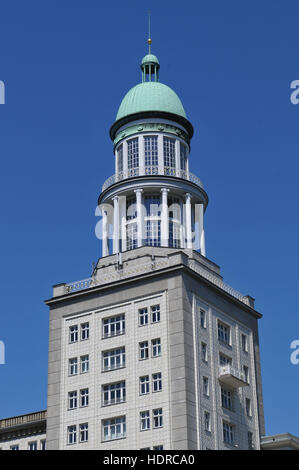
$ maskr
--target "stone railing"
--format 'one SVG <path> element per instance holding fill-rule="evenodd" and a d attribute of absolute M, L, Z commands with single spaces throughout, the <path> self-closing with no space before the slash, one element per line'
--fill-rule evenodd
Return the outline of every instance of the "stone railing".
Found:
<path fill-rule="evenodd" d="M 164 258 L 160 260 L 155 260 L 148 263 L 135 263 L 128 266 L 124 266 L 120 269 L 115 269 L 107 271 L 103 273 L 98 273 L 98 277 L 92 277 L 63 285 L 63 290 L 65 294 L 76 292 L 112 282 L 118 281 L 139 275 L 148 273 L 156 270 L 165 268 L 170 266 L 169 260 Z M 189 259 L 187 262 L 187 266 L 192 270 L 218 287 L 240 301 L 250 306 L 250 302 L 248 298 L 224 282 L 223 282 L 222 278 L 212 274 L 210 270 L 206 269 L 204 266 L 193 259 Z"/>
<path fill-rule="evenodd" d="M 227 364 L 227 365 L 219 367 L 219 377 L 223 376 L 224 375 L 231 375 L 244 382 L 245 382 L 245 376 L 243 372 L 238 369 L 234 368 L 229 364 Z"/>
<path fill-rule="evenodd" d="M 104 191 L 109 187 L 114 184 L 120 181 L 138 176 L 161 175 L 166 176 L 170 176 L 187 180 L 195 184 L 201 188 L 204 189 L 203 183 L 201 181 L 197 176 L 185 170 L 182 170 L 170 167 L 164 167 L 162 168 L 158 166 L 147 166 L 143 168 L 141 167 L 139 168 L 129 169 L 126 171 L 122 171 L 109 177 L 104 183 L 102 187 L 102 191 Z"/>
<path fill-rule="evenodd" d="M 5 419 L 0 420 L 0 429 L 2 429 L 16 426 L 21 425 L 31 424 L 32 423 L 41 421 L 46 420 L 47 415 L 47 411 L 45 410 L 46 411 L 41 411 L 33 413 L 17 416 Z"/>

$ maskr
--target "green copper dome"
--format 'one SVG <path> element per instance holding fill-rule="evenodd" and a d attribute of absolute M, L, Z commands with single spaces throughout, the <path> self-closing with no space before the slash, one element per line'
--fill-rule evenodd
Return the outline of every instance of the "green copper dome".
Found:
<path fill-rule="evenodd" d="M 154 55 L 152 54 L 148 54 L 144 56 L 142 60 L 141 67 L 144 64 L 151 63 L 156 64 L 160 65 L 159 64 L 158 58 Z"/>
<path fill-rule="evenodd" d="M 186 114 L 180 99 L 174 91 L 169 87 L 159 82 L 151 81 L 153 82 L 144 82 L 137 85 L 128 92 L 123 99 L 120 106 L 116 117 L 116 121 L 123 118 L 128 115 L 146 111 L 159 111 L 171 113 L 186 118 Z"/>

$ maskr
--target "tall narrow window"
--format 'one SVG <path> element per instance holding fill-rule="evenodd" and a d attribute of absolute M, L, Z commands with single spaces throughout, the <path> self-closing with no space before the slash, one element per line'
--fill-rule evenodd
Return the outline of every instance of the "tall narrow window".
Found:
<path fill-rule="evenodd" d="M 88 440 L 88 423 L 84 423 L 79 425 L 80 431 L 80 442 L 87 442 Z"/>
<path fill-rule="evenodd" d="M 158 166 L 158 137 L 156 136 L 148 136 L 144 137 L 145 159 L 146 174 L 157 174 Z"/>
<path fill-rule="evenodd" d="M 160 305 L 154 305 L 156 306 L 151 306 L 151 322 L 154 323 L 160 322 Z"/>
<path fill-rule="evenodd" d="M 162 375 L 160 371 L 159 373 L 152 374 L 152 390 L 153 392 L 157 392 L 162 391 Z"/>
<path fill-rule="evenodd" d="M 89 389 L 87 388 L 80 390 L 80 405 L 81 407 L 85 407 L 88 406 L 89 402 Z"/>
<path fill-rule="evenodd" d="M 204 376 L 203 379 L 203 396 L 204 394 L 207 398 L 209 395 L 209 381 L 208 377 Z"/>
<path fill-rule="evenodd" d="M 135 139 L 128 140 L 127 144 L 128 146 L 128 175 L 131 176 L 135 176 L 139 174 L 139 153 L 138 138 L 133 138 Z"/>
<path fill-rule="evenodd" d="M 223 441 L 228 444 L 233 445 L 234 441 L 234 427 L 230 424 L 224 421 L 223 422 Z"/>
<path fill-rule="evenodd" d="M 85 340 L 89 339 L 89 324 L 87 321 L 86 323 L 82 323 L 81 326 L 81 340 Z"/>
<path fill-rule="evenodd" d="M 206 411 L 205 411 L 204 415 L 205 431 L 210 432 L 211 430 L 211 422 L 210 413 Z"/>
<path fill-rule="evenodd" d="M 72 391 L 68 393 L 68 408 L 69 410 L 77 408 L 77 391 Z"/>
<path fill-rule="evenodd" d="M 122 173 L 123 171 L 123 144 L 122 144 L 118 147 L 117 151 L 118 163 L 118 167 L 117 169 L 118 173 Z"/>
<path fill-rule="evenodd" d="M 180 232 L 181 222 L 181 213 L 180 202 L 178 198 L 174 197 L 168 197 L 169 209 L 169 247 L 180 248 L 180 240 L 181 236 Z"/>
<path fill-rule="evenodd" d="M 148 310 L 147 308 L 143 308 L 138 310 L 139 318 L 139 326 L 144 326 L 148 324 L 149 320 L 148 314 Z"/>
<path fill-rule="evenodd" d="M 164 174 L 169 175 L 175 175 L 175 164 L 176 157 L 175 152 L 175 139 L 170 138 L 166 137 L 163 137 L 164 162 Z"/>
<path fill-rule="evenodd" d="M 68 444 L 75 444 L 77 441 L 77 430 L 76 425 L 70 425 L 72 426 L 68 426 L 67 431 L 67 440 Z"/>
<path fill-rule="evenodd" d="M 245 402 L 246 404 L 246 413 L 248 417 L 252 417 L 252 415 L 251 400 L 248 398 L 247 397 Z"/>
<path fill-rule="evenodd" d="M 76 358 L 72 358 L 70 359 L 69 360 L 69 375 L 76 375 L 78 372 L 78 359 Z"/>
<path fill-rule="evenodd" d="M 156 338 L 151 341 L 152 349 L 152 357 L 156 357 L 161 356 L 161 340 L 160 338 Z"/>
<path fill-rule="evenodd" d="M 245 366 L 244 364 L 243 368 L 244 374 L 244 378 L 245 382 L 249 384 L 249 370 L 248 366 Z"/>
<path fill-rule="evenodd" d="M 89 370 L 89 355 L 84 355 L 80 357 L 80 373 L 87 373 Z"/>
<path fill-rule="evenodd" d="M 74 325 L 69 328 L 69 342 L 72 343 L 77 342 L 78 340 L 78 325 Z"/>
<path fill-rule="evenodd" d="M 187 169 L 187 150 L 186 145 L 181 142 L 180 143 L 180 162 L 181 170 L 186 171 Z"/>
<path fill-rule="evenodd" d="M 219 341 L 223 342 L 229 345 L 230 343 L 230 327 L 219 321 L 218 322 L 218 337 Z"/>
<path fill-rule="evenodd" d="M 139 359 L 142 360 L 148 359 L 149 355 L 149 350 L 148 341 L 144 341 L 139 343 Z"/>
<path fill-rule="evenodd" d="M 147 375 L 139 378 L 140 395 L 148 394 L 150 390 L 149 387 L 149 376 Z"/>
<path fill-rule="evenodd" d="M 140 431 L 150 430 L 150 413 L 147 409 L 147 411 L 140 412 Z"/>
<path fill-rule="evenodd" d="M 151 246 L 160 246 L 161 244 L 161 221 L 159 220 L 147 220 L 146 223 L 146 245 Z"/>
<path fill-rule="evenodd" d="M 233 410 L 233 395 L 231 391 L 221 388 L 221 399 L 222 407 L 231 410 Z"/>
<path fill-rule="evenodd" d="M 163 426 L 163 413 L 162 408 L 158 408 L 160 409 L 154 409 L 153 412 L 153 428 L 158 428 Z"/>

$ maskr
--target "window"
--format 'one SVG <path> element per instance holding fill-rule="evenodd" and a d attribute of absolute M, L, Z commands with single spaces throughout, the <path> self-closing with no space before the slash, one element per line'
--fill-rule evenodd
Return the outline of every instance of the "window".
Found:
<path fill-rule="evenodd" d="M 148 394 L 149 392 L 149 376 L 147 375 L 139 378 L 139 381 L 140 395 Z"/>
<path fill-rule="evenodd" d="M 103 331 L 102 333 L 104 338 L 120 335 L 125 333 L 125 317 L 124 313 L 119 315 L 115 316 L 109 318 L 103 319 L 102 326 L 103 324 Z"/>
<path fill-rule="evenodd" d="M 148 359 L 149 355 L 149 352 L 148 341 L 144 341 L 144 342 L 139 343 L 139 359 L 142 360 Z"/>
<path fill-rule="evenodd" d="M 206 362 L 208 361 L 207 352 L 207 344 L 203 342 L 201 343 L 202 359 L 205 363 Z"/>
<path fill-rule="evenodd" d="M 147 217 L 158 217 L 161 215 L 160 200 L 160 195 L 146 195 L 144 196 L 144 200 L 145 212 Z"/>
<path fill-rule="evenodd" d="M 223 422 L 223 441 L 228 444 L 233 445 L 234 441 L 234 427 L 230 424 L 224 421 Z"/>
<path fill-rule="evenodd" d="M 40 441 L 40 446 L 41 450 L 46 450 L 46 440 L 44 439 Z"/>
<path fill-rule="evenodd" d="M 150 413 L 147 409 L 147 411 L 140 412 L 140 431 L 150 430 Z"/>
<path fill-rule="evenodd" d="M 79 425 L 80 433 L 80 442 L 87 442 L 88 440 L 88 423 L 84 423 Z"/>
<path fill-rule="evenodd" d="M 138 137 L 127 141 L 128 147 L 128 169 L 131 170 L 136 170 L 134 171 L 129 171 L 129 176 L 131 176 L 138 175 L 139 159 L 139 154 Z"/>
<path fill-rule="evenodd" d="M 176 157 L 175 152 L 175 139 L 170 138 L 166 137 L 163 137 L 164 160 L 164 164 L 165 174 L 172 174 L 172 172 L 168 170 L 171 168 L 175 168 L 175 161 Z"/>
<path fill-rule="evenodd" d="M 163 445 L 156 445 L 158 446 L 153 446 L 153 450 L 163 450 Z"/>
<path fill-rule="evenodd" d="M 10 450 L 19 450 L 19 445 L 12 445 L 14 446 L 10 446 Z"/>
<path fill-rule="evenodd" d="M 122 144 L 118 147 L 117 151 L 118 159 L 118 173 L 124 172 L 123 171 L 123 144 Z"/>
<path fill-rule="evenodd" d="M 89 402 L 89 389 L 87 388 L 85 388 L 80 390 L 80 407 L 84 407 L 88 406 Z"/>
<path fill-rule="evenodd" d="M 244 364 L 243 368 L 244 374 L 244 378 L 245 382 L 249 384 L 249 370 L 248 366 L 245 366 Z"/>
<path fill-rule="evenodd" d="M 77 358 L 72 358 L 70 359 L 69 360 L 69 375 L 76 375 L 78 372 L 78 362 Z"/>
<path fill-rule="evenodd" d="M 160 305 L 154 305 L 156 306 L 151 306 L 151 322 L 154 323 L 160 322 Z"/>
<path fill-rule="evenodd" d="M 249 450 L 253 450 L 254 446 L 253 445 L 253 433 L 250 431 L 248 431 L 248 448 Z"/>
<path fill-rule="evenodd" d="M 133 197 L 127 197 L 126 200 L 126 220 L 132 220 L 136 218 L 137 216 L 137 209 L 136 202 L 136 198 L 135 196 Z"/>
<path fill-rule="evenodd" d="M 68 393 L 68 408 L 69 410 L 77 408 L 77 391 L 72 391 Z"/>
<path fill-rule="evenodd" d="M 218 340 L 222 342 L 229 345 L 230 343 L 230 327 L 219 321 L 218 322 Z"/>
<path fill-rule="evenodd" d="M 187 150 L 186 145 L 184 145 L 181 141 L 180 144 L 180 164 L 181 170 L 186 171 L 187 167 Z"/>
<path fill-rule="evenodd" d="M 162 390 L 162 375 L 160 371 L 159 373 L 152 374 L 152 381 L 153 389 L 152 387 L 153 392 L 158 392 Z"/>
<path fill-rule="evenodd" d="M 204 417 L 204 421 L 205 431 L 210 432 L 211 430 L 211 420 L 210 413 L 206 411 L 205 410 Z"/>
<path fill-rule="evenodd" d="M 200 310 L 200 325 L 202 328 L 206 328 L 206 314 L 205 310 L 201 309 Z"/>
<path fill-rule="evenodd" d="M 74 325 L 70 327 L 69 328 L 69 342 L 72 343 L 77 342 L 78 340 L 78 325 Z"/>
<path fill-rule="evenodd" d="M 89 324 L 88 322 L 86 323 L 82 323 L 81 326 L 81 340 L 85 340 L 89 339 Z"/>
<path fill-rule="evenodd" d="M 233 396 L 231 391 L 221 388 L 221 401 L 222 407 L 231 410 L 233 410 Z"/>
<path fill-rule="evenodd" d="M 203 380 L 203 393 L 205 396 L 209 396 L 209 381 L 208 377 L 205 377 L 204 375 Z"/>
<path fill-rule="evenodd" d="M 137 223 L 135 222 L 131 222 L 133 223 L 128 223 L 126 226 L 126 244 L 127 250 L 131 250 L 137 248 Z"/>
<path fill-rule="evenodd" d="M 231 358 L 220 353 L 219 356 L 219 360 L 220 366 L 224 366 L 233 364 L 232 363 L 232 359 Z"/>
<path fill-rule="evenodd" d="M 37 450 L 37 441 L 31 441 L 33 442 L 29 442 L 28 445 L 28 450 Z"/>
<path fill-rule="evenodd" d="M 247 335 L 243 334 L 241 336 L 242 351 L 247 353 L 248 351 L 248 346 Z"/>
<path fill-rule="evenodd" d="M 148 309 L 146 308 L 142 308 L 141 310 L 140 308 L 138 312 L 139 316 L 139 326 L 144 326 L 148 324 Z"/>
<path fill-rule="evenodd" d="M 161 356 L 161 342 L 160 338 L 156 338 L 158 339 L 154 339 L 151 341 L 152 349 L 152 357 L 156 357 Z"/>
<path fill-rule="evenodd" d="M 153 428 L 159 428 L 163 426 L 163 415 L 162 408 L 158 408 L 160 409 L 154 409 L 152 413 L 153 413 Z"/>
<path fill-rule="evenodd" d="M 126 420 L 125 416 L 121 416 L 123 417 L 120 417 L 104 420 L 102 422 L 103 441 L 107 441 L 124 438 L 126 437 Z"/>
<path fill-rule="evenodd" d="M 70 425 L 72 426 L 68 426 L 67 431 L 67 442 L 70 446 L 70 444 L 75 444 L 77 441 L 77 432 L 76 425 Z"/>
<path fill-rule="evenodd" d="M 145 447 L 147 448 L 142 448 L 139 450 L 143 451 L 147 451 L 150 450 L 150 447 Z"/>
<path fill-rule="evenodd" d="M 114 350 L 106 351 L 102 353 L 103 363 L 103 371 L 113 370 L 116 369 L 120 368 L 125 367 L 125 347 L 121 347 L 123 348 L 118 348 Z"/>
<path fill-rule="evenodd" d="M 102 405 L 105 406 L 125 402 L 126 398 L 126 393 L 125 381 L 104 385 L 102 387 Z"/>
<path fill-rule="evenodd" d="M 145 158 L 145 166 L 158 166 L 158 137 L 156 136 L 147 136 L 145 137 L 144 138 Z"/>
<path fill-rule="evenodd" d="M 89 355 L 84 355 L 80 357 L 80 373 L 87 373 L 89 370 Z"/>
<path fill-rule="evenodd" d="M 147 220 L 146 223 L 146 235 L 145 244 L 148 246 L 160 246 L 161 244 L 161 221 L 159 220 Z"/>
<path fill-rule="evenodd" d="M 247 397 L 245 401 L 246 409 L 246 413 L 247 417 L 252 417 L 252 415 L 251 400 L 248 398 Z"/>

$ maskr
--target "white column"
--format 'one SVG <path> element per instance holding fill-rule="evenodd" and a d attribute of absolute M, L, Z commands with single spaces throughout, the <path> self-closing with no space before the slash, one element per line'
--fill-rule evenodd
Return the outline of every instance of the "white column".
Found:
<path fill-rule="evenodd" d="M 127 247 L 126 242 L 126 196 L 120 196 L 119 199 L 120 220 L 120 225 L 121 247 L 121 251 L 126 251 Z"/>
<path fill-rule="evenodd" d="M 114 222 L 113 241 L 113 254 L 115 254 L 119 252 L 119 198 L 120 197 L 116 196 L 113 199 L 114 205 L 114 209 L 113 218 Z"/>
<path fill-rule="evenodd" d="M 205 257 L 206 255 L 205 242 L 204 223 L 204 206 L 203 204 L 199 204 L 199 237 L 200 249 L 201 255 Z"/>
<path fill-rule="evenodd" d="M 161 214 L 161 246 L 168 247 L 169 245 L 169 222 L 168 201 L 168 195 L 169 189 L 163 188 L 161 190 L 162 195 Z"/>
<path fill-rule="evenodd" d="M 191 195 L 190 193 L 186 193 L 186 239 L 186 248 L 192 249 L 193 248 L 192 239 L 192 228 L 191 209 Z"/>
<path fill-rule="evenodd" d="M 108 234 L 108 220 L 107 211 L 103 209 L 102 210 L 102 257 L 108 256 L 109 254 Z"/>
<path fill-rule="evenodd" d="M 143 190 L 141 189 L 137 189 L 136 191 L 135 189 L 136 197 L 136 202 L 137 222 L 137 246 L 141 248 L 143 241 L 143 230 L 142 203 L 142 194 Z"/>

